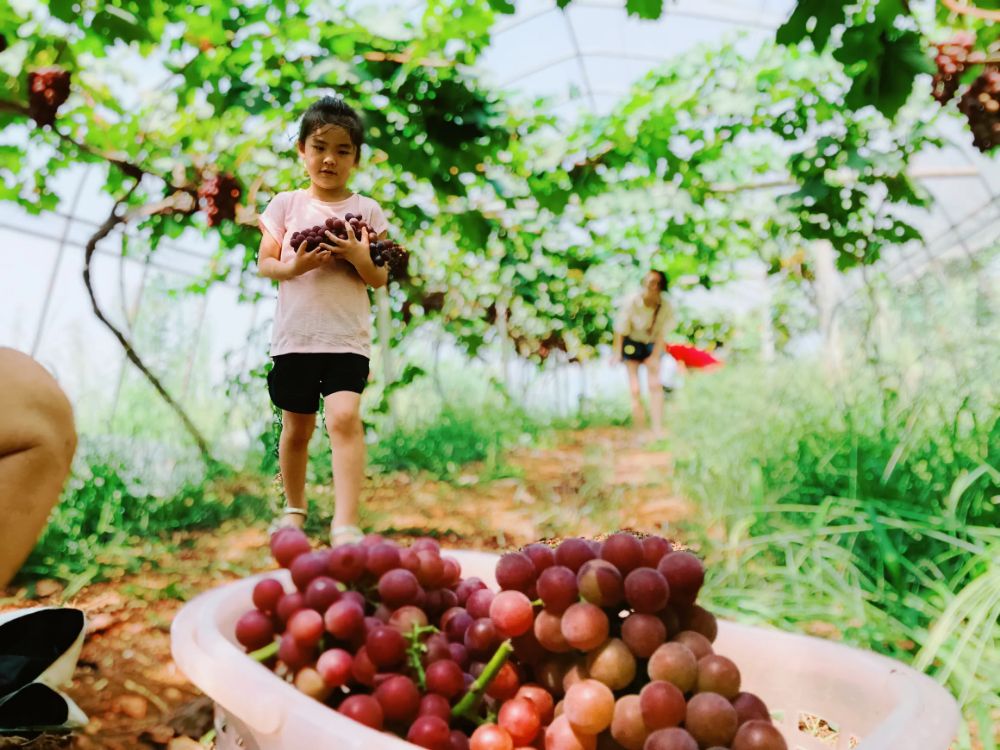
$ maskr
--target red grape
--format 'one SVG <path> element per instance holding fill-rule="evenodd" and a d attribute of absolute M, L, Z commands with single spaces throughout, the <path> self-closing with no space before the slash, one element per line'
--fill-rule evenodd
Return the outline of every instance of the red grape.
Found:
<path fill-rule="evenodd" d="M 476 729 L 471 736 L 470 741 L 470 750 L 514 750 L 514 744 L 512 739 L 507 731 L 495 724 L 483 724 Z"/>
<path fill-rule="evenodd" d="M 490 697 L 502 701 L 513 697 L 516 693 L 520 686 L 520 678 L 516 669 L 509 660 L 502 665 L 495 676 L 486 689 L 486 694 Z"/>
<path fill-rule="evenodd" d="M 328 566 L 328 556 L 326 552 L 319 551 L 300 554 L 290 565 L 291 576 L 294 583 L 299 590 L 304 592 L 312 580 L 326 574 Z"/>
<path fill-rule="evenodd" d="M 255 585 L 253 592 L 252 599 L 255 607 L 261 611 L 270 614 L 275 612 L 278 602 L 285 593 L 283 586 L 278 580 L 271 578 L 264 578 Z"/>
<path fill-rule="evenodd" d="M 311 546 L 305 533 L 298 529 L 289 527 L 278 530 L 271 538 L 270 543 L 272 554 L 280 566 L 288 568 L 298 556 L 311 551 Z"/>
<path fill-rule="evenodd" d="M 732 750 L 787 750 L 787 743 L 779 730 L 768 721 L 756 720 L 751 720 L 739 727 L 732 741 Z"/>
<path fill-rule="evenodd" d="M 366 570 L 367 548 L 354 544 L 345 544 L 332 548 L 328 558 L 328 573 L 336 579 L 344 583 L 353 583 L 362 577 Z"/>
<path fill-rule="evenodd" d="M 400 560 L 400 555 L 399 548 L 394 544 L 387 542 L 380 542 L 368 548 L 366 563 L 366 567 L 367 571 L 377 577 L 380 577 L 389 571 L 399 566 Z"/>
<path fill-rule="evenodd" d="M 514 697 L 527 699 L 533 703 L 540 718 L 543 727 L 550 723 L 553 717 L 554 703 L 552 694 L 540 685 L 528 683 L 521 686 Z"/>
<path fill-rule="evenodd" d="M 568 567 L 575 574 L 585 562 L 596 557 L 595 551 L 585 539 L 572 537 L 563 540 L 555 550 L 555 560 L 557 565 Z"/>
<path fill-rule="evenodd" d="M 466 603 L 466 608 L 469 614 L 475 619 L 479 619 L 489 617 L 489 610 L 495 594 L 487 589 L 481 589 L 471 593 Z"/>
<path fill-rule="evenodd" d="M 328 576 L 322 575 L 313 579 L 308 585 L 304 593 L 306 606 L 323 613 L 336 601 L 340 598 L 340 590 L 336 581 Z"/>
<path fill-rule="evenodd" d="M 588 602 L 580 602 L 569 607 L 563 615 L 561 623 L 561 632 L 568 643 L 575 648 L 584 651 L 589 651 L 600 645 L 608 638 L 609 630 L 609 622 L 607 616 L 602 609 Z"/>
<path fill-rule="evenodd" d="M 737 714 L 738 722 L 740 725 L 754 719 L 763 720 L 770 722 L 771 718 L 770 713 L 766 705 L 757 695 L 747 692 L 740 692 L 732 702 Z"/>
<path fill-rule="evenodd" d="M 378 579 L 378 595 L 386 605 L 394 609 L 409 604 L 414 604 L 419 592 L 419 584 L 416 577 L 409 571 L 397 568 L 387 571 Z"/>
<path fill-rule="evenodd" d="M 512 637 L 521 635 L 531 629 L 534 619 L 534 614 L 531 602 L 526 595 L 519 591 L 507 590 L 496 595 L 490 605 L 489 615 L 496 626 L 502 637 Z"/>
<path fill-rule="evenodd" d="M 315 656 L 315 648 L 302 645 L 290 634 L 286 634 L 281 637 L 278 654 L 278 659 L 294 671 L 300 669 L 312 662 Z M 305 612 L 312 610 L 302 610 Z"/>
<path fill-rule="evenodd" d="M 505 702 L 501 707 L 498 714 L 497 723 L 508 732 L 515 746 L 524 746 L 530 744 L 536 737 L 541 727 L 541 719 L 539 712 L 534 703 L 526 698 L 515 698 Z"/>
<path fill-rule="evenodd" d="M 323 618 L 325 629 L 335 637 L 342 640 L 348 640 L 362 632 L 364 623 L 364 614 L 362 609 L 355 601 L 344 598 L 333 603 L 326 611 Z"/>
<path fill-rule="evenodd" d="M 657 569 L 667 581 L 669 588 L 671 603 L 686 606 L 694 604 L 698 593 L 704 581 L 704 567 L 701 561 L 694 555 L 686 551 L 674 551 L 664 556 L 658 564 Z"/>
<path fill-rule="evenodd" d="M 620 572 L 621 576 L 626 576 L 633 570 L 644 564 L 644 555 L 642 543 L 632 534 L 625 532 L 619 532 L 609 536 L 603 543 L 600 557 L 614 565 Z"/>
<path fill-rule="evenodd" d="M 406 657 L 407 643 L 403 635 L 397 629 L 386 626 L 369 631 L 366 637 L 365 644 L 369 657 L 378 668 L 389 669 L 401 664 Z"/>
<path fill-rule="evenodd" d="M 447 722 L 451 722 L 451 707 L 447 698 L 439 694 L 433 693 L 429 693 L 422 696 L 418 713 L 419 716 L 437 716 Z"/>
<path fill-rule="evenodd" d="M 655 568 L 663 556 L 672 551 L 672 544 L 662 537 L 653 535 L 645 538 L 641 540 L 645 566 Z"/>
<path fill-rule="evenodd" d="M 636 657 L 647 658 L 651 656 L 659 646 L 663 644 L 666 638 L 666 628 L 661 619 L 652 615 L 639 613 L 631 613 L 622 623 L 622 639 Z"/>
<path fill-rule="evenodd" d="M 301 646 L 309 648 L 317 645 L 324 632 L 324 625 L 323 616 L 311 609 L 302 609 L 294 614 L 288 622 L 287 631 Z"/>
<path fill-rule="evenodd" d="M 305 608 L 305 599 L 304 595 L 297 591 L 289 593 L 286 593 L 279 599 L 275 613 L 282 628 L 294 614 L 301 609 Z"/>
<path fill-rule="evenodd" d="M 455 590 L 458 597 L 458 606 L 467 607 L 467 601 L 469 597 L 473 592 L 487 588 L 486 584 L 477 577 L 470 577 L 461 580 L 457 585 Z"/>
<path fill-rule="evenodd" d="M 597 740 L 596 735 L 579 732 L 571 725 L 566 715 L 558 715 L 545 729 L 545 750 L 596 750 Z"/>
<path fill-rule="evenodd" d="M 555 565 L 544 570 L 539 577 L 537 584 L 538 595 L 547 610 L 557 615 L 561 615 L 569 606 L 578 601 L 579 591 L 576 574 L 570 568 L 559 565 Z"/>
<path fill-rule="evenodd" d="M 353 679 L 362 685 L 370 687 L 374 685 L 377 671 L 377 668 L 368 655 L 366 647 L 361 646 L 354 655 L 352 666 L 352 675 Z"/>
<path fill-rule="evenodd" d="M 737 666 L 727 657 L 715 654 L 710 654 L 701 658 L 698 662 L 698 676 L 696 692 L 713 692 L 722 695 L 731 701 L 736 699 L 739 693 L 741 677 Z"/>
<path fill-rule="evenodd" d="M 409 677 L 402 675 L 393 675 L 383 682 L 375 689 L 374 696 L 382 707 L 384 716 L 387 721 L 410 722 L 416 716 L 420 705 L 421 695 L 415 683 Z"/>
<path fill-rule="evenodd" d="M 637 567 L 625 578 L 624 587 L 625 597 L 628 603 L 636 612 L 648 614 L 656 612 L 666 606 L 670 594 L 670 590 L 667 582 L 663 575 L 655 569 L 646 567 Z"/>
<path fill-rule="evenodd" d="M 601 607 L 612 607 L 622 602 L 624 595 L 622 576 L 617 567 L 605 560 L 599 559 L 594 559 L 583 563 L 578 572 L 577 579 L 580 594 L 588 601 Z"/>
<path fill-rule="evenodd" d="M 587 679 L 572 686 L 567 690 L 565 700 L 565 715 L 574 729 L 583 734 L 595 735 L 610 726 L 613 717 L 615 700 L 611 689 L 597 680 Z"/>
<path fill-rule="evenodd" d="M 381 706 L 375 698 L 369 695 L 356 694 L 348 697 L 341 703 L 337 710 L 341 713 L 362 724 L 378 731 L 382 731 L 384 718 Z"/>
<path fill-rule="evenodd" d="M 640 709 L 645 726 L 651 730 L 678 726 L 684 721 L 686 712 L 686 704 L 684 695 L 674 684 L 664 681 L 653 681 L 644 686 L 639 694 L 640 702 Z"/>
<path fill-rule="evenodd" d="M 439 716 L 429 715 L 422 715 L 417 718 L 410 727 L 405 738 L 411 743 L 429 750 L 449 750 L 450 744 L 451 731 L 447 722 Z"/>
<path fill-rule="evenodd" d="M 249 651 L 255 651 L 268 645 L 273 641 L 275 633 L 273 622 L 269 616 L 258 610 L 254 609 L 247 612 L 237 621 L 235 628 L 235 636 L 238 642 Z"/>
<path fill-rule="evenodd" d="M 531 559 L 536 575 L 540 575 L 544 570 L 555 564 L 555 555 L 553 549 L 547 545 L 542 543 L 534 543 L 526 546 L 522 551 Z"/>
<path fill-rule="evenodd" d="M 326 651 L 319 656 L 316 668 L 328 687 L 341 687 L 349 681 L 352 675 L 353 658 L 350 653 L 342 649 L 335 648 Z"/>
<path fill-rule="evenodd" d="M 501 556 L 496 566 L 496 577 L 499 587 L 503 590 L 515 590 L 524 592 L 534 583 L 537 576 L 535 568 L 531 558 L 522 552 L 509 552 Z"/>
<path fill-rule="evenodd" d="M 701 746 L 710 746 L 714 745 L 729 746 L 737 731 L 737 717 L 735 709 L 726 698 L 716 693 L 706 692 L 694 695 L 688 703 L 685 727 Z"/>
<path fill-rule="evenodd" d="M 456 662 L 448 659 L 433 662 L 426 668 L 426 684 L 428 692 L 438 694 L 449 699 L 459 694 L 464 689 L 464 682 L 462 669 Z"/>
<path fill-rule="evenodd" d="M 427 616 L 423 610 L 413 605 L 405 605 L 391 613 L 389 618 L 387 624 L 407 636 L 412 631 L 414 627 L 423 627 L 427 626 L 429 621 Z"/>
<path fill-rule="evenodd" d="M 648 737 L 642 750 L 699 750 L 699 744 L 691 734 L 684 729 L 673 727 L 654 731 Z"/>

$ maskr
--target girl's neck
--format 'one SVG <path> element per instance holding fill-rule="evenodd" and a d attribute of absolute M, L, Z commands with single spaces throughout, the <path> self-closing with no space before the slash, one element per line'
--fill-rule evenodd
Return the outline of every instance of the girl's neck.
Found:
<path fill-rule="evenodd" d="M 651 307 L 655 307 L 658 302 L 660 297 L 660 293 L 656 293 L 651 296 L 650 293 L 647 292 L 643 294 L 643 301 L 646 306 Z"/>
<path fill-rule="evenodd" d="M 346 185 L 337 189 L 329 190 L 319 187 L 311 182 L 307 192 L 312 196 L 322 201 L 329 202 L 337 202 L 345 200 L 351 197 L 353 193 Z"/>

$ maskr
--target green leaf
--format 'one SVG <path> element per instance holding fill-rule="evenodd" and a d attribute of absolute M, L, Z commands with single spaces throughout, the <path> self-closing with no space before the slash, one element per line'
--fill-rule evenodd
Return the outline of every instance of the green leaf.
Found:
<path fill-rule="evenodd" d="M 783 45 L 793 45 L 807 37 L 811 39 L 816 50 L 821 52 L 825 49 L 835 26 L 844 23 L 846 13 L 845 6 L 852 0 L 799 0 L 798 4 L 787 21 L 777 30 L 776 41 Z"/>
<path fill-rule="evenodd" d="M 107 39 L 119 39 L 126 42 L 141 41 L 150 41 L 151 37 L 147 29 L 141 25 L 136 17 L 127 11 L 115 7 L 111 5 L 107 5 L 95 14 L 91 25 L 93 30 Z"/>
<path fill-rule="evenodd" d="M 73 23 L 78 19 L 79 13 L 77 0 L 50 0 L 48 4 L 50 13 L 59 20 L 68 23 Z"/>
<path fill-rule="evenodd" d="M 635 15 L 644 19 L 654 20 L 660 18 L 663 10 L 663 0 L 626 0 L 626 8 L 628 15 Z"/>
<path fill-rule="evenodd" d="M 923 53 L 920 35 L 912 31 L 900 32 L 897 39 L 890 39 L 884 31 L 873 39 L 870 28 L 854 27 L 846 32 L 844 45 L 835 55 L 838 60 L 859 59 L 862 48 L 868 61 L 853 72 L 854 83 L 845 98 L 845 104 L 853 109 L 859 109 L 867 105 L 872 105 L 888 118 L 893 119 L 906 102 L 913 88 L 916 75 L 926 71 L 927 60 Z"/>
<path fill-rule="evenodd" d="M 512 14 L 516 12 L 516 9 L 513 3 L 508 0 L 488 0 L 490 6 L 494 11 L 505 14 Z"/>
<path fill-rule="evenodd" d="M 556 0 L 557 5 L 560 9 L 564 9 L 568 6 L 571 1 L 572 0 Z"/>

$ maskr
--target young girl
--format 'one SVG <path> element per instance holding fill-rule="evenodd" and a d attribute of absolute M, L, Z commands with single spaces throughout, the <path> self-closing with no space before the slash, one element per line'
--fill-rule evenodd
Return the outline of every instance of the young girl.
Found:
<path fill-rule="evenodd" d="M 639 367 L 644 364 L 647 369 L 647 375 L 653 431 L 658 437 L 662 432 L 663 393 L 660 381 L 660 360 L 664 351 L 664 335 L 673 318 L 673 310 L 666 296 L 668 281 L 666 274 L 658 270 L 650 270 L 644 278 L 642 290 L 628 297 L 617 315 L 614 326 L 613 358 L 616 363 L 624 360 L 627 365 L 634 424 L 641 429 L 646 419 L 640 396 Z"/>
<path fill-rule="evenodd" d="M 347 240 L 327 232 L 328 243 L 309 253 L 305 243 L 293 248 L 289 240 L 295 232 L 350 213 L 361 217 L 383 238 L 389 226 L 379 205 L 372 199 L 353 192 L 346 185 L 358 164 L 364 133 L 360 116 L 340 98 L 325 97 L 309 107 L 301 121 L 297 150 L 310 179 L 310 187 L 276 194 L 260 217 L 262 236 L 258 260 L 259 274 L 280 282 L 270 350 L 274 365 L 268 376 L 269 395 L 283 415 L 278 457 L 286 502 L 279 525 L 304 526 L 306 511 L 305 486 L 309 441 L 315 427 L 319 400 L 323 398 L 326 428 L 331 442 L 335 508 L 330 541 L 335 544 L 362 538 L 358 523 L 358 504 L 365 463 L 365 449 L 360 411 L 360 399 L 369 374 L 370 339 L 370 308 L 367 287 L 379 288 L 387 283 L 387 270 L 372 263 L 367 232 L 358 240 L 349 230 Z"/>

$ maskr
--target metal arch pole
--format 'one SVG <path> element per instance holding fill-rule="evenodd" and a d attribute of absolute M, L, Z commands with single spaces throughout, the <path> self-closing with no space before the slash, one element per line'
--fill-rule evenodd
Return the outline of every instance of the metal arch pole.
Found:
<path fill-rule="evenodd" d="M 48 312 L 50 306 L 57 277 L 66 250 L 70 228 L 74 220 L 74 216 L 92 167 L 88 164 L 79 182 L 70 208 L 70 212 L 65 221 L 62 234 L 59 242 L 57 254 L 52 270 L 44 297 L 35 336 L 29 354 L 34 358 L 37 354 L 43 334 Z"/>
<path fill-rule="evenodd" d="M 201 333 L 204 327 L 204 321 L 206 316 L 210 289 L 205 291 L 202 297 L 202 302 L 199 313 L 198 322 L 195 330 L 195 334 L 188 360 L 184 381 L 181 393 L 181 399 L 186 398 L 188 392 L 195 359 L 197 358 L 197 351 L 200 343 Z"/>

